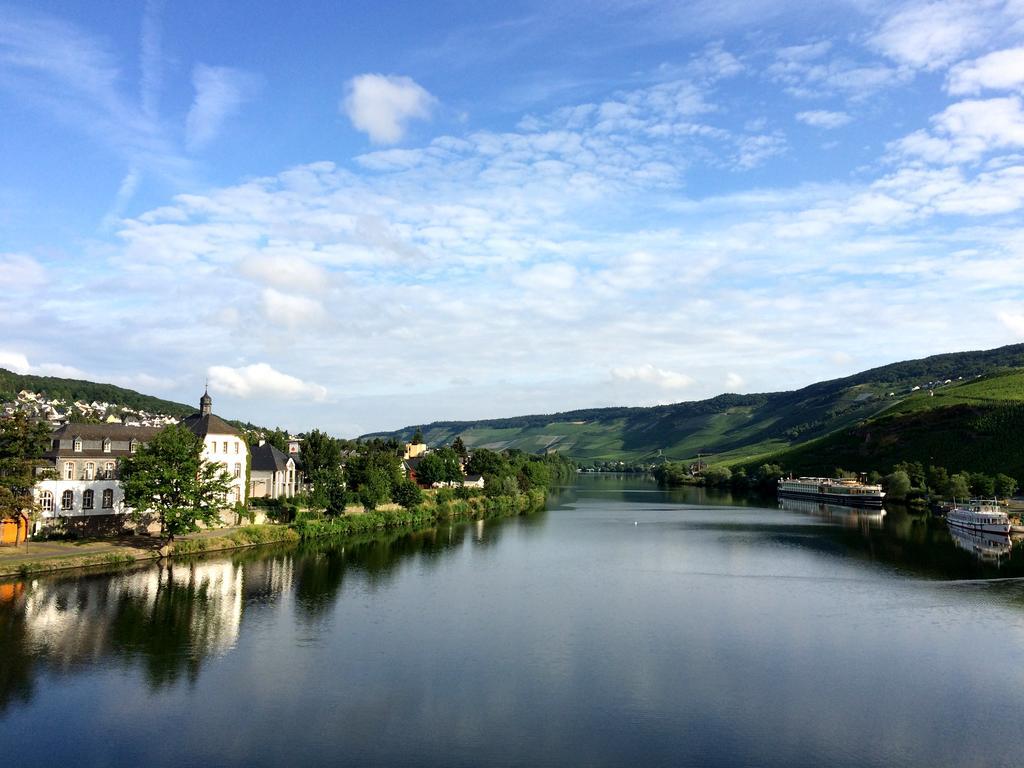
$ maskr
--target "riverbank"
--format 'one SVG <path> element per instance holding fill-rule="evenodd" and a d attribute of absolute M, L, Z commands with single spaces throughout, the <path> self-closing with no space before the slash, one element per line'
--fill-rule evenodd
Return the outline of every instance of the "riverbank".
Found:
<path fill-rule="evenodd" d="M 356 511 L 337 517 L 317 516 L 302 512 L 294 523 L 240 526 L 236 528 L 206 530 L 180 537 L 172 545 L 171 558 L 243 549 L 268 544 L 295 542 L 328 536 L 345 537 L 405 529 L 413 530 L 452 521 L 480 519 L 524 514 L 544 508 L 544 491 L 534 490 L 514 495 L 489 497 L 482 495 L 460 498 L 434 494 L 426 502 L 408 510 L 394 505 L 370 512 Z M 159 542 L 148 537 L 126 537 L 117 539 L 102 540 L 30 542 L 20 547 L 0 549 L 0 579 L 72 569 L 114 567 L 160 559 Z"/>

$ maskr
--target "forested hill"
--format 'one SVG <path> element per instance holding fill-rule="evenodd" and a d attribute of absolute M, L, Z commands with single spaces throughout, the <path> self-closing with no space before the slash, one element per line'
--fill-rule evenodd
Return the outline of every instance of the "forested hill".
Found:
<path fill-rule="evenodd" d="M 97 383 L 83 380 L 19 374 L 0 368 L 0 403 L 12 401 L 20 391 L 25 390 L 45 396 L 49 399 L 61 399 L 70 403 L 76 401 L 90 403 L 94 401 L 111 403 L 137 410 L 177 417 L 183 417 L 195 412 L 196 407 L 162 399 L 110 384 Z"/>
<path fill-rule="evenodd" d="M 489 420 L 436 422 L 420 427 L 428 444 L 444 444 L 460 435 L 468 447 L 516 448 L 529 452 L 556 450 L 584 463 L 617 461 L 639 463 L 696 457 L 700 453 L 713 455 L 717 461 L 739 462 L 790 448 L 852 426 L 876 416 L 918 392 L 942 391 L 979 377 L 1014 368 L 1024 368 L 1024 343 L 990 350 L 952 353 L 890 364 L 838 379 L 816 383 L 795 391 L 745 395 L 724 394 L 710 399 L 663 406 L 602 408 Z M 399 431 L 372 435 L 409 439 L 417 427 L 412 425 Z"/>

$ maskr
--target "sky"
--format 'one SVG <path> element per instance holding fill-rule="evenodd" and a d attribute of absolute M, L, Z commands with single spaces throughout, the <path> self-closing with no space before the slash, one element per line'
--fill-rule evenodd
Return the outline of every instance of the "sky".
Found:
<path fill-rule="evenodd" d="M 0 2 L 0 368 L 114 383 L 175 400 L 196 403 L 207 380 L 219 415 L 300 430 L 317 427 L 342 437 L 444 419 L 476 419 L 604 406 L 670 403 L 721 394 L 786 390 L 898 360 L 1024 342 L 1024 0 L 779 2 L 775 0 L 459 2 L 68 2 Z"/>

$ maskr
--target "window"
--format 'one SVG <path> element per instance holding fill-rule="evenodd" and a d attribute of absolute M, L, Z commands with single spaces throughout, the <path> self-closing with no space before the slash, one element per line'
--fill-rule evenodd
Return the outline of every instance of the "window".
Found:
<path fill-rule="evenodd" d="M 138 441 L 133 438 L 129 444 L 129 449 L 130 453 L 135 453 L 137 449 Z"/>
<path fill-rule="evenodd" d="M 54 504 L 54 499 L 53 494 L 49 491 L 43 491 L 40 495 L 40 505 L 44 514 L 53 512 Z"/>
<path fill-rule="evenodd" d="M 238 502 L 238 489 L 235 487 L 231 487 L 228 493 L 228 502 L 233 504 Z"/>
<path fill-rule="evenodd" d="M 102 507 L 105 509 L 113 509 L 113 489 L 107 489 L 103 491 L 102 498 Z"/>
<path fill-rule="evenodd" d="M 234 477 L 238 479 L 241 475 L 241 464 L 236 462 L 234 465 Z"/>
<path fill-rule="evenodd" d="M 115 462 L 105 462 L 104 471 L 105 479 L 114 479 Z"/>
<path fill-rule="evenodd" d="M 74 478 L 75 466 L 74 462 L 65 462 L 64 467 L 64 479 L 69 480 L 73 480 Z"/>
<path fill-rule="evenodd" d="M 86 462 L 84 470 L 84 480 L 93 480 L 95 477 L 95 464 L 92 462 Z"/>
<path fill-rule="evenodd" d="M 72 490 L 65 490 L 62 494 L 61 507 L 62 511 L 69 511 L 73 509 L 74 501 L 74 495 Z"/>
<path fill-rule="evenodd" d="M 102 448 L 104 453 L 111 453 L 111 442 L 110 438 L 104 438 Z"/>
<path fill-rule="evenodd" d="M 223 451 L 226 455 L 229 451 L 228 446 L 228 442 L 224 440 L 223 445 Z"/>
<path fill-rule="evenodd" d="M 94 507 L 94 491 L 90 489 L 83 492 L 83 496 L 82 505 L 84 510 L 92 510 Z"/>
<path fill-rule="evenodd" d="M 234 444 L 234 454 L 238 454 L 240 450 L 239 446 L 239 442 L 236 441 Z"/>
<path fill-rule="evenodd" d="M 75 436 L 73 443 L 73 450 L 76 452 L 81 452 L 83 448 L 83 443 L 80 437 Z"/>
<path fill-rule="evenodd" d="M 212 441 L 210 447 L 211 454 L 212 453 L 216 453 L 217 451 L 217 445 L 216 441 Z"/>

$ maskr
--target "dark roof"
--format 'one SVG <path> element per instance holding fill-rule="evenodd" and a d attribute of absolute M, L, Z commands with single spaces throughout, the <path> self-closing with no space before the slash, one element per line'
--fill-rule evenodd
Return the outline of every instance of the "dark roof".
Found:
<path fill-rule="evenodd" d="M 408 459 L 404 459 L 403 462 L 404 467 L 408 470 L 416 471 L 420 462 L 421 463 L 423 456 Z"/>
<path fill-rule="evenodd" d="M 51 439 L 71 439 L 77 436 L 83 439 L 93 440 L 107 438 L 114 440 L 129 440 L 133 438 L 145 443 L 164 427 L 131 426 L 120 424 L 97 424 L 69 423 L 52 432 Z"/>
<path fill-rule="evenodd" d="M 223 434 L 236 435 L 240 436 L 241 432 L 218 416 L 211 414 L 204 415 L 200 413 L 194 413 L 181 421 L 181 424 L 185 426 L 198 436 L 204 437 L 210 434 Z"/>
<path fill-rule="evenodd" d="M 285 471 L 289 457 L 269 443 L 268 442 L 251 450 L 251 469 L 254 471 Z"/>

